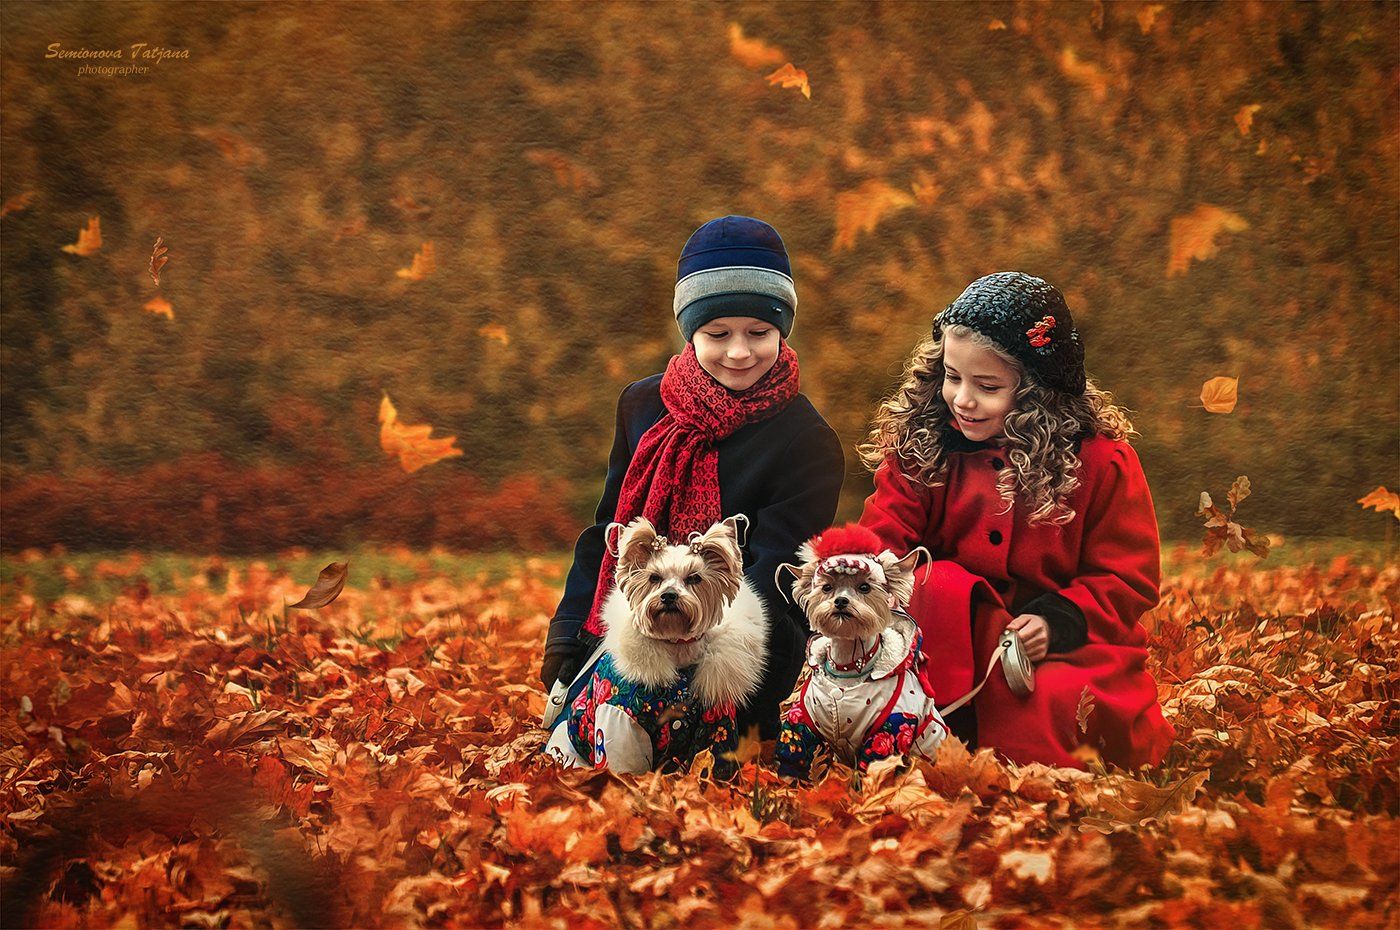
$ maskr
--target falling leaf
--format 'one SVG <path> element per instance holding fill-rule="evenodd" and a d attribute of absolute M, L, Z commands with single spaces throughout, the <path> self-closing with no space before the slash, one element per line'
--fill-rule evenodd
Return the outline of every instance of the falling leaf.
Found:
<path fill-rule="evenodd" d="M 766 79 L 770 85 L 778 85 L 783 88 L 797 88 L 807 99 L 811 99 L 811 90 L 806 72 L 800 69 L 795 68 L 792 63 L 788 62 L 767 76 Z"/>
<path fill-rule="evenodd" d="M 411 473 L 445 458 L 463 455 L 463 450 L 454 447 L 456 436 L 431 439 L 432 426 L 426 425 L 409 426 L 398 422 L 397 413 L 386 392 L 382 400 L 379 415 L 381 448 L 390 455 L 397 455 L 405 471 Z"/>
<path fill-rule="evenodd" d="M 1376 489 L 1357 501 L 1364 508 L 1372 508 L 1379 512 L 1391 511 L 1397 519 L 1400 519 L 1400 494 L 1388 490 L 1383 486 Z"/>
<path fill-rule="evenodd" d="M 1222 414 L 1229 414 L 1235 409 L 1238 398 L 1238 378 L 1221 376 L 1212 378 L 1203 383 L 1200 395 L 1200 399 L 1206 411 L 1211 413 Z"/>
<path fill-rule="evenodd" d="M 1230 490 L 1227 495 L 1232 511 L 1237 508 L 1238 504 L 1247 498 L 1250 493 L 1250 483 L 1248 477 L 1242 475 L 1237 477 Z"/>
<path fill-rule="evenodd" d="M 838 194 L 836 205 L 836 231 L 833 243 L 833 251 L 840 251 L 853 248 L 859 233 L 872 233 L 883 218 L 894 212 L 914 205 L 916 201 L 911 194 L 893 187 L 878 179 L 871 179 L 856 189 Z"/>
<path fill-rule="evenodd" d="M 600 189 L 602 185 L 595 172 L 564 153 L 553 149 L 530 149 L 525 154 L 526 159 L 532 163 L 549 169 L 553 174 L 556 182 L 560 187 L 580 193 L 589 193 Z"/>
<path fill-rule="evenodd" d="M 1095 704 L 1094 698 L 1087 685 L 1081 691 L 1076 711 L 1076 720 L 1079 732 L 1083 734 L 1087 734 L 1089 719 L 1094 710 Z"/>
<path fill-rule="evenodd" d="M 413 259 L 410 267 L 398 269 L 395 274 L 399 277 L 414 281 L 422 281 L 436 270 L 433 242 L 425 242 Z"/>
<path fill-rule="evenodd" d="M 6 216 L 12 213 L 21 211 L 28 208 L 33 200 L 36 192 L 32 191 L 28 191 L 14 196 L 6 200 L 0 207 L 0 217 Z"/>
<path fill-rule="evenodd" d="M 165 253 L 169 250 L 163 244 L 163 237 L 158 237 L 153 247 L 149 270 L 155 284 L 159 286 L 159 278 L 160 272 L 168 260 L 168 256 Z"/>
<path fill-rule="evenodd" d="M 389 203 L 409 219 L 417 219 L 432 213 L 432 207 L 418 202 L 411 194 L 404 193 L 396 196 Z"/>
<path fill-rule="evenodd" d="M 1141 33 L 1145 35 L 1150 34 L 1159 13 L 1165 8 L 1165 4 L 1145 4 L 1137 11 L 1137 18 Z"/>
<path fill-rule="evenodd" d="M 499 342 L 503 345 L 509 345 L 511 341 L 509 331 L 502 325 L 498 323 L 491 323 L 480 326 L 477 333 L 485 338 L 493 339 Z"/>
<path fill-rule="evenodd" d="M 339 596 L 345 584 L 348 574 L 348 562 L 333 562 L 321 570 L 315 583 L 297 603 L 287 605 L 287 609 L 317 609 L 329 605 Z"/>
<path fill-rule="evenodd" d="M 766 43 L 759 39 L 746 37 L 742 27 L 737 23 L 730 22 L 728 31 L 730 51 L 732 56 L 746 67 L 757 70 L 777 65 L 785 60 L 786 56 L 781 50 Z"/>
<path fill-rule="evenodd" d="M 1241 136 L 1249 136 L 1255 113 L 1261 109 L 1261 105 L 1257 104 L 1250 104 L 1241 107 L 1234 116 L 1234 120 L 1240 132 Z"/>
<path fill-rule="evenodd" d="M 1245 230 L 1250 226 L 1242 217 L 1226 209 L 1208 204 L 1199 204 L 1190 213 L 1173 218 L 1170 223 L 1170 254 L 1166 274 L 1171 277 L 1185 274 L 1191 260 L 1202 261 L 1217 255 L 1216 237 L 1223 232 L 1233 233 Z"/>
<path fill-rule="evenodd" d="M 1006 23 L 1000 19 L 993 19 L 988 22 L 987 27 L 988 31 L 998 31 L 1007 29 Z"/>
<path fill-rule="evenodd" d="M 173 307 L 170 302 L 160 295 L 157 295 L 143 305 L 143 309 L 158 315 L 164 315 L 167 319 L 174 320 Z"/>
<path fill-rule="evenodd" d="M 266 164 L 266 156 L 261 150 L 236 133 L 226 129 L 214 127 L 204 127 L 193 130 L 194 135 L 211 142 L 215 145 L 226 160 L 241 168 Z"/>
<path fill-rule="evenodd" d="M 62 251 L 83 256 L 91 255 L 102 248 L 102 241 L 99 218 L 95 216 L 90 218 L 86 227 L 79 231 L 77 243 L 62 246 Z"/>
<path fill-rule="evenodd" d="M 1150 820 L 1159 820 L 1170 815 L 1183 813 L 1209 776 L 1209 770 L 1203 770 L 1163 789 L 1146 782 L 1125 779 L 1114 785 L 1114 793 L 1099 796 L 1104 805 L 1101 813 L 1081 819 L 1080 831 L 1096 830 L 1105 833 L 1112 833 L 1124 827 L 1136 826 Z"/>

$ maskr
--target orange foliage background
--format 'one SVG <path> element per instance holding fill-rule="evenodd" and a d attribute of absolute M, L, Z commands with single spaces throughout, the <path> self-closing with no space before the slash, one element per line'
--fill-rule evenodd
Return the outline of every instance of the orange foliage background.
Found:
<path fill-rule="evenodd" d="M 1165 535 L 1193 535 L 1198 491 L 1249 472 L 1255 525 L 1270 532 L 1380 538 L 1384 523 L 1353 504 L 1400 468 L 1400 311 L 1397 58 L 1400 54 L 1400 7 L 1354 3 L 621 4 L 219 5 L 124 3 L 5 5 L 0 93 L 4 130 L 0 462 L 5 547 L 154 545 L 235 551 L 280 544 L 337 546 L 365 540 L 511 547 L 567 544 L 597 499 L 617 395 L 626 382 L 657 371 L 680 345 L 669 312 L 676 254 L 703 220 L 732 211 L 765 217 L 784 233 L 803 300 L 794 337 L 807 390 L 852 449 L 929 319 L 977 275 L 1012 266 L 1044 275 L 1065 290 L 1087 340 L 1090 372 L 1133 410 Z M 457 438 L 463 455 L 424 468 L 411 491 L 380 447 L 375 408 L 387 392 L 405 420 Z M 191 52 L 127 76 L 79 75 L 77 60 L 44 58 L 48 46 L 127 49 L 134 41 Z M 1239 403 L 1226 415 L 1201 409 L 1200 385 L 1215 377 L 1239 378 Z M 505 483 L 523 474 L 540 482 L 520 508 L 539 517 L 517 533 Z M 842 517 L 853 516 L 869 485 L 852 456 Z M 149 270 L 157 236 L 167 249 L 158 285 Z"/>

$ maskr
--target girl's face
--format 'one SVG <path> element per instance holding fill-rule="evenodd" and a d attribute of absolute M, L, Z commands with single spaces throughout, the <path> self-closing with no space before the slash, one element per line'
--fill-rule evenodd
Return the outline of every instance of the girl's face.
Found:
<path fill-rule="evenodd" d="M 955 424 L 968 439 L 982 441 L 1001 437 L 1006 417 L 1015 407 L 1014 395 L 1019 382 L 1018 371 L 991 350 L 978 345 L 967 338 L 948 333 L 944 335 L 943 351 L 944 377 L 942 396 L 955 417 Z"/>
<path fill-rule="evenodd" d="M 747 390 L 760 380 L 773 366 L 777 359 L 781 342 L 779 331 L 774 325 L 751 317 L 723 317 L 711 321 L 697 329 L 692 338 L 698 360 L 703 369 L 726 388 L 738 392 Z"/>

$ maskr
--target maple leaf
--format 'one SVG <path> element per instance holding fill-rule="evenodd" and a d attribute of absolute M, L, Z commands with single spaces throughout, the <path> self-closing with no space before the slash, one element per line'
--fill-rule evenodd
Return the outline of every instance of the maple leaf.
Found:
<path fill-rule="evenodd" d="M 788 62 L 767 76 L 766 80 L 771 85 L 777 85 L 783 88 L 798 88 L 803 96 L 810 100 L 811 92 L 807 74 L 804 70 L 795 68 L 792 63 Z"/>
<path fill-rule="evenodd" d="M 1170 222 L 1170 254 L 1166 273 L 1168 277 L 1185 275 L 1191 260 L 1202 261 L 1215 256 L 1219 252 L 1215 239 L 1222 233 L 1235 233 L 1249 228 L 1249 224 L 1239 215 L 1220 207 L 1209 204 L 1198 204 L 1190 213 L 1172 218 Z"/>
<path fill-rule="evenodd" d="M 150 262 L 149 270 L 155 284 L 159 286 L 159 276 L 161 270 L 168 260 L 168 258 L 165 253 L 169 250 L 163 245 L 163 237 L 158 237 L 154 244 Z"/>
<path fill-rule="evenodd" d="M 398 269 L 395 274 L 399 277 L 414 281 L 421 281 L 436 270 L 433 242 L 425 242 L 419 251 L 414 257 L 410 267 Z"/>
<path fill-rule="evenodd" d="M 1261 109 L 1261 105 L 1257 104 L 1249 104 L 1241 107 L 1235 114 L 1234 119 L 1241 136 L 1248 136 L 1251 129 L 1255 113 Z"/>
<path fill-rule="evenodd" d="M 483 324 L 478 330 L 478 334 L 486 338 L 494 339 L 504 345 L 509 345 L 511 340 L 509 331 L 502 325 L 497 323 Z"/>
<path fill-rule="evenodd" d="M 79 231 L 77 243 L 62 246 L 62 251 L 83 256 L 91 255 L 102 248 L 102 241 L 99 217 L 94 216 L 89 219 L 86 227 Z"/>
<path fill-rule="evenodd" d="M 1163 4 L 1145 4 L 1137 11 L 1137 18 L 1141 33 L 1146 36 L 1151 33 L 1157 17 L 1166 6 Z"/>
<path fill-rule="evenodd" d="M 914 205 L 916 201 L 911 194 L 893 187 L 878 179 L 871 179 L 856 189 L 838 194 L 836 205 L 836 230 L 832 250 L 837 251 L 853 248 L 858 234 L 873 232 L 881 220 L 891 213 Z"/>
<path fill-rule="evenodd" d="M 411 473 L 445 458 L 463 455 L 463 450 L 453 447 L 457 437 L 429 438 L 433 428 L 428 425 L 409 426 L 398 421 L 397 412 L 386 392 L 381 403 L 379 414 L 381 448 L 390 455 L 398 456 L 405 471 Z"/>
<path fill-rule="evenodd" d="M 1105 807 L 1099 814 L 1083 817 L 1079 829 L 1084 832 L 1095 830 L 1106 834 L 1183 812 L 1201 788 L 1210 774 L 1208 770 L 1203 770 L 1163 789 L 1146 782 L 1124 779 L 1113 785 L 1112 793 L 1099 796 Z"/>
<path fill-rule="evenodd" d="M 758 39 L 745 37 L 742 27 L 737 23 L 731 22 L 728 28 L 730 54 L 746 67 L 756 70 L 777 65 L 785 60 L 786 56 L 781 50 Z"/>
<path fill-rule="evenodd" d="M 1200 397 L 1205 410 L 1211 413 L 1222 414 L 1231 413 L 1235 408 L 1238 398 L 1238 378 L 1230 377 L 1215 377 L 1204 382 L 1201 390 Z"/>
<path fill-rule="evenodd" d="M 1391 511 L 1396 518 L 1400 520 L 1400 495 L 1381 486 L 1357 501 L 1363 508 L 1372 508 L 1379 512 Z"/>
<path fill-rule="evenodd" d="M 143 305 L 143 309 L 158 315 L 163 315 L 168 319 L 173 320 L 173 307 L 171 303 L 162 296 L 157 295 Z"/>
<path fill-rule="evenodd" d="M 316 609 L 327 606 L 337 598 L 342 591 L 348 576 L 348 562 L 333 562 L 321 570 L 315 583 L 300 600 L 293 604 L 287 605 L 287 609 Z"/>
<path fill-rule="evenodd" d="M 4 217 L 12 213 L 21 211 L 28 208 L 33 200 L 36 192 L 32 191 L 27 191 L 7 199 L 0 207 L 0 217 Z"/>

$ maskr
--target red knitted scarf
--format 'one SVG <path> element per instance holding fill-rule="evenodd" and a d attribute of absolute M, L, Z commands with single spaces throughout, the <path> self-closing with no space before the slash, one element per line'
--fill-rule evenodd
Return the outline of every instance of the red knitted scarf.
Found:
<path fill-rule="evenodd" d="M 624 476 L 614 520 L 624 524 L 644 515 L 660 532 L 683 542 L 692 532 L 703 531 L 722 518 L 716 444 L 747 424 L 763 421 L 783 411 L 800 389 L 797 353 L 784 341 L 773 367 L 751 388 L 738 394 L 724 387 L 702 368 L 690 343 L 682 354 L 672 357 L 662 378 L 659 392 L 667 413 L 643 434 Z M 600 610 L 612 583 L 617 559 L 605 550 L 600 568 L 594 602 L 584 630 L 601 636 Z"/>

